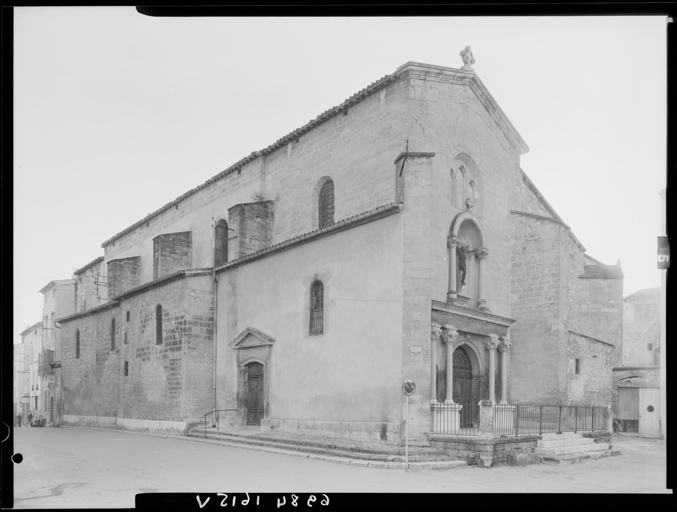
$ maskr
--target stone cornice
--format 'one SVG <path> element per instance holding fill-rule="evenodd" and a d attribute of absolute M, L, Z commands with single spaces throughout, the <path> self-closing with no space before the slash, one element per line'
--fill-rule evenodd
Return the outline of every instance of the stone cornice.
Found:
<path fill-rule="evenodd" d="M 656 370 L 660 369 L 660 366 L 654 365 L 650 365 L 652 366 L 634 366 L 614 367 L 613 366 L 612 371 L 627 371 L 648 370 Z"/>
<path fill-rule="evenodd" d="M 523 154 L 529 151 L 528 146 L 512 124 L 476 73 L 472 71 L 466 71 L 458 69 L 415 62 L 408 62 L 396 70 L 398 74 L 408 72 L 411 77 L 417 79 L 433 80 L 469 86 L 495 121 L 518 154 Z"/>
<path fill-rule="evenodd" d="M 486 321 L 508 327 L 514 324 L 517 320 L 496 315 L 487 312 L 454 305 L 444 302 L 433 300 L 432 303 L 432 309 L 435 310 L 451 313 L 479 320 Z"/>
<path fill-rule="evenodd" d="M 406 151 L 401 153 L 400 153 L 394 161 L 395 165 L 403 158 L 431 158 L 435 157 L 435 152 L 410 152 Z"/>
<path fill-rule="evenodd" d="M 217 272 L 231 269 L 242 264 L 262 258 L 312 241 L 386 217 L 400 212 L 403 207 L 401 203 L 390 203 L 335 223 L 327 227 L 309 232 L 252 253 L 239 258 L 219 267 L 215 268 Z"/>

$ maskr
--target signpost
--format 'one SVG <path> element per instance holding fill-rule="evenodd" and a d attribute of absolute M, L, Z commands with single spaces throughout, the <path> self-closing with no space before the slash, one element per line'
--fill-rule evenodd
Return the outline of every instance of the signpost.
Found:
<path fill-rule="evenodd" d="M 668 269 L 670 262 L 670 257 L 669 244 L 667 236 L 658 236 L 657 253 L 657 269 Z"/>
<path fill-rule="evenodd" d="M 409 409 L 409 396 L 413 395 L 416 389 L 416 386 L 413 380 L 410 379 L 405 381 L 402 385 L 402 391 L 406 397 L 406 406 L 405 429 L 405 471 L 409 472 L 408 471 L 408 431 Z"/>

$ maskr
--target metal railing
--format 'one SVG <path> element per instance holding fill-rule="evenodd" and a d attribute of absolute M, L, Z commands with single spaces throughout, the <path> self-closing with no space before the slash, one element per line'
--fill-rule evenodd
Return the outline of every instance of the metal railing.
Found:
<path fill-rule="evenodd" d="M 216 409 L 218 410 L 213 410 L 203 415 L 204 421 L 204 432 L 205 440 L 207 437 L 207 416 L 212 415 L 212 427 L 216 426 L 218 433 L 219 429 L 219 412 L 231 412 L 239 410 L 237 409 L 230 409 L 220 410 Z"/>
<path fill-rule="evenodd" d="M 433 434 L 475 436 L 479 435 L 479 413 L 480 407 L 478 402 L 469 402 L 449 403 L 431 403 L 431 422 Z"/>
<path fill-rule="evenodd" d="M 585 431 L 606 430 L 609 414 L 609 409 L 603 406 L 587 405 L 555 405 L 532 403 L 499 404 L 494 405 L 493 426 L 493 435 L 500 436 L 539 435 L 545 433 L 556 433 Z"/>
<path fill-rule="evenodd" d="M 493 414 L 484 416 L 487 424 L 482 426 L 482 431 L 498 436 L 538 435 L 545 433 L 553 433 L 607 430 L 610 410 L 607 406 L 585 405 L 558 405 L 535 403 L 497 403 L 485 402 L 483 406 L 476 402 L 466 402 L 462 403 L 431 403 L 431 434 L 466 436 L 477 436 L 480 432 L 480 409 L 488 406 Z"/>

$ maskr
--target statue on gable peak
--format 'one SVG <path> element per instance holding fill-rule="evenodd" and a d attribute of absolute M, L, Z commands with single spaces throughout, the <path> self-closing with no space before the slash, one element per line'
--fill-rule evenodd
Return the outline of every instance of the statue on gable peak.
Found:
<path fill-rule="evenodd" d="M 466 46 L 465 49 L 460 52 L 464 65 L 461 69 L 469 71 L 474 71 L 471 65 L 476 62 L 473 56 L 470 46 Z"/>

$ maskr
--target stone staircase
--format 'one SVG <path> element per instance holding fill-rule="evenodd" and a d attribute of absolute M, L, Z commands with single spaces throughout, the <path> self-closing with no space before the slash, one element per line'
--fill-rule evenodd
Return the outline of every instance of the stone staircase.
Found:
<path fill-rule="evenodd" d="M 621 451 L 611 449 L 608 443 L 595 443 L 593 439 L 589 437 L 584 437 L 582 433 L 563 433 L 561 434 L 543 434 L 542 439 L 538 441 L 537 446 L 534 450 L 535 454 L 540 457 L 540 462 L 547 464 L 576 463 L 611 456 L 620 455 Z"/>
<path fill-rule="evenodd" d="M 219 430 L 207 427 L 206 438 L 204 427 L 197 427 L 188 432 L 189 437 L 223 445 L 305 457 L 359 466 L 405 469 L 405 447 L 373 442 L 361 442 L 345 439 L 333 439 L 316 436 L 242 429 L 238 430 Z M 410 445 L 408 457 L 409 469 L 448 469 L 467 466 L 466 460 L 458 460 L 445 454 L 443 450 L 426 446 Z"/>

